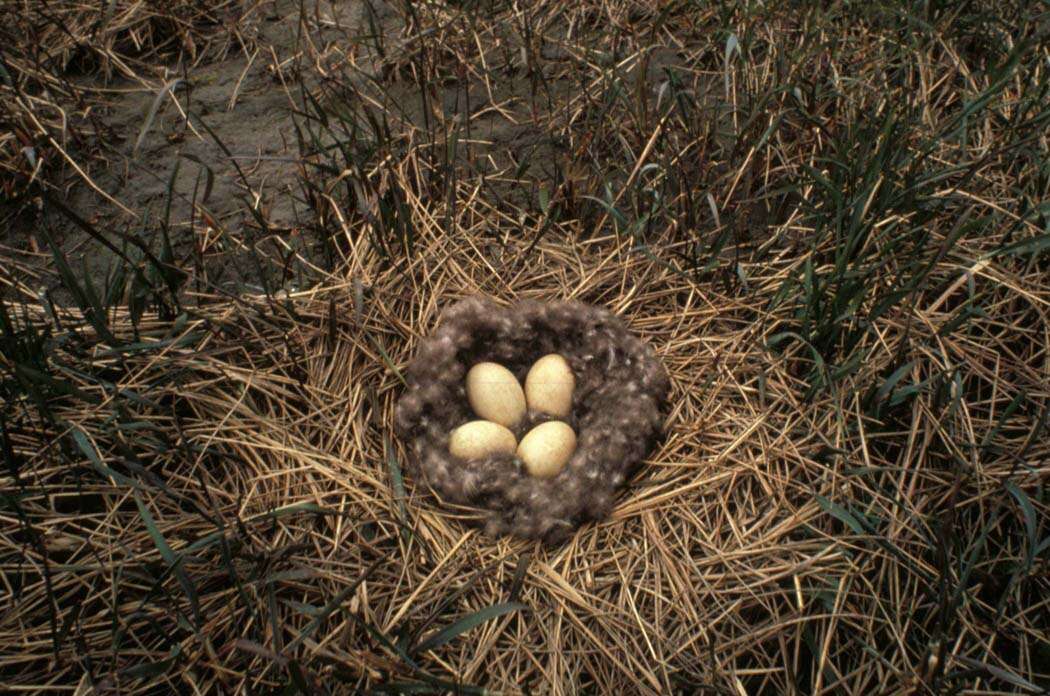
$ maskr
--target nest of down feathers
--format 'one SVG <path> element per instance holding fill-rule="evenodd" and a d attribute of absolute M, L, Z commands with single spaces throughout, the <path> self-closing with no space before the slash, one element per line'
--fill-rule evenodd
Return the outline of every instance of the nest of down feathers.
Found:
<path fill-rule="evenodd" d="M 467 298 L 444 311 L 433 335 L 423 340 L 405 375 L 407 388 L 396 409 L 396 429 L 410 452 L 410 469 L 445 500 L 483 509 L 486 532 L 557 542 L 566 538 L 579 524 L 607 516 L 617 490 L 649 452 L 661 433 L 664 403 L 670 386 L 667 373 L 649 346 L 631 334 L 617 317 L 605 310 L 577 302 L 542 303 L 528 300 L 506 308 L 480 298 Z M 497 362 L 512 371 L 521 383 L 535 360 L 549 353 L 558 353 L 568 361 L 576 380 L 572 411 L 566 421 L 577 434 L 577 448 L 563 471 L 551 479 L 537 479 L 527 474 L 517 456 L 504 454 L 467 462 L 450 454 L 448 444 L 450 431 L 475 418 L 465 394 L 465 375 L 477 362 Z M 513 432 L 517 439 L 550 416 L 530 411 Z"/>

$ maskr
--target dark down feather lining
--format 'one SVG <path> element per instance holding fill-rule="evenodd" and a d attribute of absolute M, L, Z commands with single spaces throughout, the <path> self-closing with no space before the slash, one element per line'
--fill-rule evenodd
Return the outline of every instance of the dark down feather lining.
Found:
<path fill-rule="evenodd" d="M 492 535 L 507 533 L 554 543 L 565 539 L 579 524 L 608 515 L 617 489 L 647 455 L 661 433 L 664 403 L 670 386 L 667 374 L 649 346 L 628 332 L 622 321 L 608 311 L 578 302 L 543 303 L 525 300 L 507 309 L 483 298 L 467 298 L 444 310 L 435 333 L 422 341 L 405 375 L 407 388 L 396 409 L 396 430 L 410 452 L 410 469 L 446 500 L 486 510 L 485 530 Z M 476 363 L 492 360 L 508 368 L 522 382 L 535 360 L 549 353 L 558 353 L 568 360 L 576 380 L 572 412 L 566 422 L 577 432 L 578 446 L 566 468 L 554 478 L 542 480 L 528 476 L 516 456 L 502 455 L 467 462 L 452 456 L 447 449 L 450 431 L 477 417 L 469 406 L 465 391 L 465 374 Z M 530 412 L 514 433 L 518 440 L 534 426 L 552 417 Z"/>

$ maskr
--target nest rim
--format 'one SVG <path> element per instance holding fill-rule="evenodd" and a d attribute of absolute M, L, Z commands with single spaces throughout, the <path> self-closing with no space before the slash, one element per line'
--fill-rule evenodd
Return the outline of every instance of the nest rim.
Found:
<path fill-rule="evenodd" d="M 485 531 L 493 535 L 507 534 L 554 543 L 565 540 L 580 524 L 606 517 L 618 492 L 652 450 L 664 430 L 665 405 L 671 382 L 652 348 L 630 332 L 624 321 L 606 309 L 573 300 L 545 302 L 525 299 L 503 307 L 490 298 L 474 296 L 456 302 L 441 313 L 435 330 L 422 340 L 405 374 L 405 390 L 396 408 L 396 432 L 409 451 L 410 470 L 442 501 L 480 510 Z M 517 454 L 497 454 L 477 460 L 463 460 L 448 453 L 449 436 L 456 427 L 479 418 L 470 407 L 465 392 L 465 374 L 478 362 L 494 362 L 507 368 L 522 385 L 528 370 L 538 359 L 555 352 L 567 360 L 576 381 L 571 412 L 564 418 L 530 410 L 512 430 L 517 441 L 537 426 L 550 421 L 565 421 L 577 436 L 576 448 L 561 472 L 550 478 L 529 476 Z"/>

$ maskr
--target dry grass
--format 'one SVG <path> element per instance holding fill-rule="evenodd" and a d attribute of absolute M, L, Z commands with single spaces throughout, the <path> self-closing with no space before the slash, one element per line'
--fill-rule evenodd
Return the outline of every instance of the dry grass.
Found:
<path fill-rule="evenodd" d="M 574 4 L 427 3 L 364 14 L 353 40 L 306 44 L 294 73 L 303 77 L 303 195 L 330 260 L 260 258 L 262 293 L 232 296 L 190 281 L 141 317 L 124 302 L 92 302 L 85 283 L 81 308 L 43 304 L 12 272 L 2 273 L 0 449 L 8 466 L 0 532 L 2 684 L 21 691 L 443 693 L 983 693 L 1050 689 L 1047 492 L 1050 342 L 1047 208 L 1048 53 L 1037 9 L 842 7 L 790 11 L 728 2 L 705 9 L 611 1 Z M 655 348 L 674 381 L 666 440 L 623 494 L 612 516 L 556 548 L 483 536 L 402 473 L 404 461 L 390 430 L 403 367 L 443 305 L 473 292 L 501 298 L 578 299 L 610 307 Z M 160 303 L 162 270 L 176 264 L 192 278 L 206 272 L 189 257 L 151 265 Z M 279 283 L 291 262 L 310 288 L 291 292 Z"/>

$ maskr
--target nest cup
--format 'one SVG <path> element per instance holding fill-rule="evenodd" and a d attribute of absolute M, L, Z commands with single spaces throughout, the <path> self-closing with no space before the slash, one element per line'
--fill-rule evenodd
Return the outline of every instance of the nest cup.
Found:
<path fill-rule="evenodd" d="M 616 491 L 653 447 L 661 432 L 669 383 L 667 374 L 649 346 L 628 332 L 622 322 L 608 311 L 578 302 L 543 303 L 526 300 L 506 309 L 482 298 L 466 298 L 445 310 L 433 335 L 423 340 L 406 373 L 407 390 L 397 405 L 396 424 L 398 434 L 410 451 L 410 468 L 445 500 L 482 509 L 488 534 L 509 534 L 552 542 L 564 540 L 579 524 L 608 515 Z M 465 461 L 450 454 L 448 447 L 450 431 L 477 417 L 470 408 L 465 391 L 466 371 L 479 362 L 494 361 L 508 368 L 522 382 L 536 359 L 551 353 L 558 353 L 568 361 L 576 380 L 572 411 L 565 421 L 577 432 L 577 448 L 563 471 L 551 479 L 538 479 L 528 475 L 515 455 L 494 455 L 483 460 Z M 530 410 L 514 432 L 519 441 L 532 427 L 553 418 Z"/>

